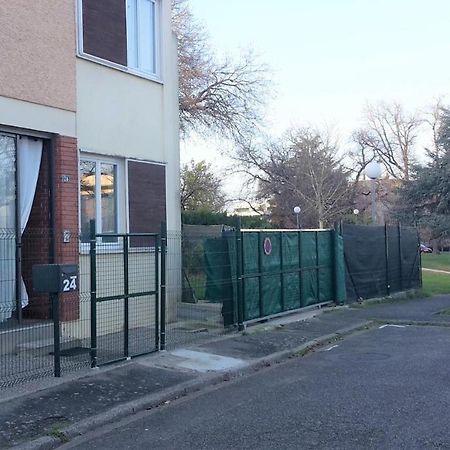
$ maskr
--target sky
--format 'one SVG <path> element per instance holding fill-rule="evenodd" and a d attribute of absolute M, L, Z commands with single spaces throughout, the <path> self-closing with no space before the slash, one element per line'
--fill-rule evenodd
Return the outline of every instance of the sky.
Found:
<path fill-rule="evenodd" d="M 270 131 L 277 134 L 294 125 L 328 126 L 336 130 L 343 144 L 347 146 L 350 133 L 361 124 L 362 112 L 367 103 L 398 101 L 410 110 L 424 110 L 432 105 L 439 96 L 450 102 L 450 0 L 202 0 L 190 0 L 192 11 L 208 30 L 212 46 L 217 54 L 238 57 L 245 49 L 252 48 L 263 62 L 270 66 L 275 93 L 267 106 L 267 124 Z M 184 144 L 183 159 L 204 158 L 218 161 L 212 146 L 196 140 Z"/>

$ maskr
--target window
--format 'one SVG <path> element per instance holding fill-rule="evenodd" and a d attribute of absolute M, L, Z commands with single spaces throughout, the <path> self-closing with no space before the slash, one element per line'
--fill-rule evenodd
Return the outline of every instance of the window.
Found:
<path fill-rule="evenodd" d="M 143 72 L 152 74 L 156 73 L 156 0 L 127 0 L 127 42 L 128 66 Z"/>
<path fill-rule="evenodd" d="M 78 36 L 80 54 L 98 62 L 138 74 L 147 75 L 151 77 L 158 76 L 159 68 L 159 18 L 160 0 L 78 0 L 79 8 L 78 18 L 80 26 Z"/>
<path fill-rule="evenodd" d="M 98 160 L 92 160 L 80 159 L 80 214 L 81 236 L 82 242 L 89 242 L 90 220 L 95 219 L 97 233 L 118 233 L 117 170 L 117 164 Z"/>

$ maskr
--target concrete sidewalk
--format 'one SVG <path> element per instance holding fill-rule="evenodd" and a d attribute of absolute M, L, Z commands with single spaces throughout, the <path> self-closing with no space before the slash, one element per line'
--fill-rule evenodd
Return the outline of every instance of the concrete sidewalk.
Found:
<path fill-rule="evenodd" d="M 294 356 L 302 356 L 320 346 L 332 344 L 335 340 L 345 338 L 345 335 L 383 323 L 403 323 L 432 324 L 438 326 L 450 326 L 450 296 L 442 296 L 427 299 L 393 300 L 386 302 L 371 302 L 350 307 L 327 308 L 289 316 L 249 328 L 243 332 L 177 350 L 134 359 L 126 363 L 93 370 L 75 377 L 21 386 L 21 391 L 0 392 L 0 448 L 8 448 L 16 446 L 20 448 L 46 449 L 55 448 L 74 437 L 140 411 L 154 408 L 212 384 L 217 384 L 262 369 L 267 366 Z"/>

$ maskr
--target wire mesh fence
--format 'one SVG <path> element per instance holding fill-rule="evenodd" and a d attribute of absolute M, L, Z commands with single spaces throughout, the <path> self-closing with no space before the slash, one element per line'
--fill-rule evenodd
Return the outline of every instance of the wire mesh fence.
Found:
<path fill-rule="evenodd" d="M 268 243 L 266 234 L 248 233 L 257 237 L 246 245 L 241 232 L 219 226 L 184 226 L 182 231 L 169 231 L 161 235 L 139 234 L 95 235 L 88 243 L 78 237 L 34 228 L 26 231 L 18 240 L 14 229 L 0 230 L 0 389 L 22 382 L 53 375 L 55 371 L 55 330 L 60 342 L 59 355 L 61 374 L 162 349 L 171 349 L 224 335 L 249 318 L 243 300 L 262 306 L 255 317 L 283 309 L 290 310 L 309 305 L 309 297 L 319 301 L 333 300 L 331 293 L 333 264 L 340 262 L 331 255 L 331 235 L 316 232 L 273 235 Z M 420 285 L 420 260 L 416 230 L 397 227 L 353 227 L 345 225 L 343 231 L 347 270 L 347 291 L 349 299 L 382 295 Z M 50 295 L 35 292 L 32 279 L 33 265 L 54 263 L 77 264 L 79 272 L 78 291 L 59 293 L 59 319 L 55 328 L 55 312 Z M 249 283 L 254 283 L 254 290 L 248 288 Z"/>
<path fill-rule="evenodd" d="M 88 335 L 79 332 L 88 327 L 89 317 L 82 314 L 89 300 L 89 289 L 83 281 L 90 268 L 80 258 L 78 236 L 70 236 L 54 235 L 49 229 L 34 229 L 25 231 L 18 241 L 15 230 L 1 230 L 0 237 L 0 387 L 7 387 L 23 381 L 52 376 L 54 372 L 54 327 L 52 305 L 49 294 L 38 293 L 33 289 L 32 270 L 34 265 L 47 264 L 54 261 L 79 264 L 81 285 L 79 292 L 63 293 L 59 295 L 59 301 L 61 325 L 61 372 L 65 373 L 89 365 L 89 356 L 87 344 Z"/>
<path fill-rule="evenodd" d="M 222 335 L 231 329 L 226 318 L 228 312 L 227 305 L 232 299 L 227 288 L 230 282 L 228 259 L 229 251 L 223 244 L 222 226 L 183 226 L 183 233 L 172 231 L 167 232 L 166 283 L 166 348 L 170 349 L 182 345 Z M 214 270 L 224 273 L 222 277 L 216 277 L 212 280 L 208 272 L 211 268 L 211 262 L 206 259 L 212 257 L 215 262 Z"/>

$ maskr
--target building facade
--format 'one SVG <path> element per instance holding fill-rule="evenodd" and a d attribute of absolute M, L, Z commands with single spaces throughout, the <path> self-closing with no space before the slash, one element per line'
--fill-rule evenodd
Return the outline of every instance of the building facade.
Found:
<path fill-rule="evenodd" d="M 163 221 L 170 230 L 180 230 L 179 181 L 179 141 L 176 41 L 170 28 L 170 0 L 20 0 L 0 4 L 0 54 L 4 63 L 0 65 L 0 258 L 0 322 L 17 319 L 49 319 L 50 309 L 47 296 L 34 294 L 31 283 L 31 266 L 41 263 L 81 263 L 86 253 L 90 219 L 96 219 L 97 233 L 158 232 Z M 81 320 L 83 313 L 79 295 L 68 294 L 61 302 L 61 319 L 67 323 Z"/>

